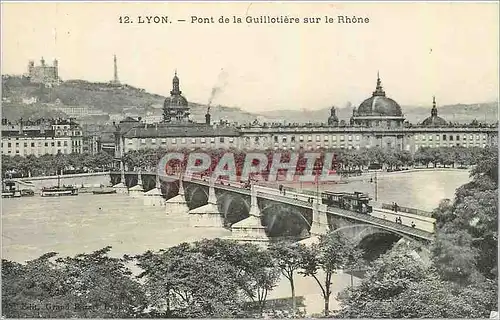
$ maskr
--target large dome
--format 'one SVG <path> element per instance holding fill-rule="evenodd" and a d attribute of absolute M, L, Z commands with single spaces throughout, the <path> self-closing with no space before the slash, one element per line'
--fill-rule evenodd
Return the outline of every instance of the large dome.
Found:
<path fill-rule="evenodd" d="M 180 95 L 176 95 L 168 97 L 167 97 L 164 102 L 164 108 L 169 108 L 184 107 L 188 107 L 188 102 L 186 98 Z"/>
<path fill-rule="evenodd" d="M 391 99 L 387 97 L 382 87 L 380 77 L 378 77 L 377 82 L 376 90 L 373 92 L 372 96 L 361 103 L 357 111 L 357 116 L 384 116 L 399 117 L 403 116 L 401 108 L 398 103 Z"/>
<path fill-rule="evenodd" d="M 441 127 L 446 126 L 448 125 L 447 121 L 442 118 L 438 116 L 438 110 L 437 110 L 435 97 L 433 97 L 433 106 L 431 110 L 431 116 L 425 119 L 421 124 L 422 126 L 431 127 Z"/>
<path fill-rule="evenodd" d="M 367 99 L 361 103 L 357 111 L 357 115 L 360 116 L 402 116 L 402 112 L 401 108 L 398 103 L 391 99 L 384 96 L 372 96 L 371 98 Z"/>
<path fill-rule="evenodd" d="M 422 126 L 431 127 L 441 127 L 446 126 L 448 125 L 447 121 L 442 118 L 438 116 L 431 116 L 427 118 L 421 123 Z"/>

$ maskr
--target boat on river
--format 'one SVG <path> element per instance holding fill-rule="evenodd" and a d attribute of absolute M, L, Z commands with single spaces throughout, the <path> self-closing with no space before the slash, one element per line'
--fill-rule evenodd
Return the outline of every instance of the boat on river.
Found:
<path fill-rule="evenodd" d="M 95 195 L 111 194 L 115 194 L 116 193 L 116 189 L 111 189 L 107 188 L 109 189 L 104 189 L 94 190 L 91 192 Z"/>
<path fill-rule="evenodd" d="M 64 186 L 66 185 L 61 186 L 60 183 L 60 177 L 58 174 L 58 184 L 57 186 L 47 187 L 43 187 L 41 191 L 41 196 L 43 197 L 56 196 L 74 196 L 78 195 L 78 188 L 74 186 Z"/>
<path fill-rule="evenodd" d="M 19 188 L 19 184 L 17 181 L 13 180 L 3 180 L 2 183 L 2 198 L 18 198 L 24 196 L 29 196 L 29 192 L 33 191 L 29 189 L 21 189 Z"/>
<path fill-rule="evenodd" d="M 2 193 L 2 198 L 17 198 L 22 196 L 20 190 L 3 190 Z"/>
<path fill-rule="evenodd" d="M 71 196 L 78 195 L 78 188 L 77 188 L 73 186 L 56 186 L 52 187 L 46 187 L 42 188 L 41 192 L 41 196 L 43 197 L 54 196 Z"/>

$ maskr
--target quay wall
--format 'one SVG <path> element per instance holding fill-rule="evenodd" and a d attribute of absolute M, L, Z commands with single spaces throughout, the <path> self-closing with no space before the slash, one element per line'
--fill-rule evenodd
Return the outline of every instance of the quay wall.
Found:
<path fill-rule="evenodd" d="M 70 174 L 60 176 L 60 185 L 73 185 L 79 187 L 97 187 L 101 185 L 107 186 L 110 185 L 110 172 L 98 172 L 96 173 Z M 58 176 L 36 176 L 38 177 L 33 177 L 17 179 L 12 179 L 18 182 L 19 188 L 24 189 L 40 190 L 44 187 L 54 186 L 58 184 Z"/>

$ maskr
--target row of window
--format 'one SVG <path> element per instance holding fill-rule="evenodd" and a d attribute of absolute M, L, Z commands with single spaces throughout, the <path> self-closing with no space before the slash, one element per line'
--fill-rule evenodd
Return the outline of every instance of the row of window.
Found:
<path fill-rule="evenodd" d="M 361 138 L 360 135 L 353 136 L 351 135 L 339 135 L 341 136 L 334 135 L 330 136 L 324 135 L 322 140 L 326 142 L 331 141 L 337 141 L 337 136 L 340 141 L 346 140 L 351 141 L 360 141 Z M 460 135 L 448 135 L 444 134 L 442 135 L 435 135 L 435 138 L 438 142 L 442 136 L 442 141 L 455 141 L 453 140 L 460 141 Z M 284 143 L 288 142 L 288 138 L 290 138 L 290 142 L 296 142 L 296 136 L 281 136 L 281 140 L 279 136 L 274 136 L 274 142 L 277 143 L 280 141 Z M 428 138 L 429 142 L 433 140 L 433 135 L 415 135 L 415 140 L 425 140 Z M 312 142 L 314 136 L 310 135 L 306 137 L 308 142 Z M 321 135 L 316 135 L 315 139 L 316 143 L 321 141 Z M 299 142 L 304 142 L 304 136 L 300 134 L 299 138 Z M 487 135 L 482 133 L 482 137 L 483 141 L 487 139 Z M 476 134 L 476 140 L 481 140 L 481 135 Z M 474 139 L 474 135 L 470 134 L 468 139 L 473 140 Z M 467 140 L 467 135 L 463 135 L 463 140 Z M 255 137 L 255 141 L 258 142 L 259 141 L 259 137 Z"/>
<path fill-rule="evenodd" d="M 68 131 L 60 132 L 62 131 L 56 131 L 56 135 L 59 136 L 64 135 L 62 136 L 66 136 L 68 135 Z M 76 132 L 72 132 L 73 137 L 74 136 L 78 136 L 82 134 L 80 131 L 74 131 Z"/>
<path fill-rule="evenodd" d="M 35 155 L 52 154 L 61 153 L 66 154 L 70 154 L 69 149 L 58 149 L 57 152 L 52 152 L 55 150 L 37 150 L 40 152 L 35 152 L 37 151 L 35 148 L 35 151 L 28 152 L 24 152 L 24 155 L 34 154 Z M 73 148 L 72 153 L 80 153 L 80 150 L 78 149 L 74 149 Z M 18 148 L 16 151 L 15 149 L 15 154 L 20 154 L 20 150 Z M 12 150 L 8 150 L 7 152 L 8 154 L 12 154 L 13 153 Z"/>
<path fill-rule="evenodd" d="M 324 135 L 323 140 L 323 141 L 327 142 L 331 140 L 332 141 L 337 141 L 337 136 L 332 134 L 331 139 L 329 135 Z M 347 136 L 347 141 L 352 141 L 354 136 L 350 135 L 341 135 L 339 138 L 340 141 L 344 141 Z M 282 136 L 281 141 L 284 143 L 286 143 L 289 136 Z M 321 141 L 321 135 L 316 135 L 315 139 L 316 143 Z M 296 142 L 296 137 L 294 136 L 290 136 L 290 141 L 292 142 Z M 313 136 L 309 135 L 308 137 L 307 135 L 307 141 L 310 142 L 313 140 Z M 303 142 L 304 140 L 304 136 L 300 134 L 299 138 L 299 142 Z M 274 142 L 279 142 L 279 136 L 274 136 Z M 354 137 L 356 141 L 360 141 L 360 135 L 357 135 Z M 259 137 L 255 137 L 255 141 L 257 142 L 259 141 Z"/>
<path fill-rule="evenodd" d="M 455 141 L 460 141 L 460 135 L 455 135 L 457 136 L 443 134 L 442 136 L 442 140 L 445 141 Z M 433 135 L 427 135 L 429 136 L 423 135 L 415 135 L 415 140 L 419 140 L 420 139 L 424 141 L 427 139 L 430 141 L 434 140 L 433 139 Z M 439 141 L 441 137 L 441 135 L 435 135 L 435 141 Z M 477 134 L 475 136 L 476 140 L 480 140 L 481 139 L 481 135 Z M 482 139 L 484 140 L 488 139 L 486 134 L 482 134 Z M 474 140 L 474 136 L 475 135 L 471 134 L 469 136 L 469 140 Z M 467 136 L 465 133 L 462 137 L 462 140 L 467 140 Z"/>
<path fill-rule="evenodd" d="M 354 149 L 354 148 L 359 150 L 360 148 L 360 146 L 359 145 L 355 146 L 351 145 L 347 145 L 347 149 Z M 282 149 L 280 150 L 288 150 L 288 148 L 289 147 L 284 146 L 280 148 L 277 145 L 276 147 L 275 145 L 274 150 Z M 312 150 L 315 148 L 312 146 L 310 146 L 303 149 Z M 320 149 L 324 147 L 320 145 L 316 145 L 316 149 Z M 346 149 L 346 145 L 342 145 L 338 148 L 342 149 Z M 296 148 L 293 146 L 292 145 L 289 149 L 291 150 L 295 150 Z"/>
<path fill-rule="evenodd" d="M 186 141 L 190 140 L 192 144 L 196 144 L 198 140 L 199 139 L 200 144 L 201 143 L 215 143 L 216 139 L 215 137 L 211 137 L 211 138 L 188 138 L 190 139 L 184 138 L 171 138 L 170 141 L 171 144 L 177 144 L 179 140 L 180 142 L 178 143 L 184 144 L 189 143 Z M 155 138 L 147 139 L 143 138 L 140 142 L 142 144 L 150 143 L 153 144 L 166 144 L 168 139 L 164 138 L 159 139 Z M 225 143 L 226 139 L 226 137 L 219 137 L 218 139 L 220 143 Z M 229 143 L 234 143 L 234 137 L 229 137 L 228 139 Z M 129 138 L 128 143 L 130 145 L 134 144 L 134 140 L 130 139 Z"/>
<path fill-rule="evenodd" d="M 23 144 L 24 148 L 28 148 L 28 146 L 33 147 L 31 148 L 36 147 L 36 146 L 35 142 L 27 143 L 29 142 L 24 142 Z M 51 147 L 55 147 L 56 143 L 56 142 L 52 141 L 54 142 L 44 142 L 44 147 L 49 147 L 49 143 Z M 66 146 L 64 147 L 68 146 L 68 141 L 63 141 L 63 144 L 61 144 L 61 141 L 57 141 L 57 147 Z M 81 145 L 81 141 L 72 141 L 72 146 L 77 146 Z M 7 143 L 7 148 L 12 148 L 12 147 L 14 143 L 8 142 Z M 20 143 L 16 142 L 14 147 L 19 148 L 20 147 Z M 42 147 L 42 143 L 40 140 L 38 143 L 38 147 Z M 4 146 L 4 142 L 2 142 L 1 145 L 2 149 Z"/>

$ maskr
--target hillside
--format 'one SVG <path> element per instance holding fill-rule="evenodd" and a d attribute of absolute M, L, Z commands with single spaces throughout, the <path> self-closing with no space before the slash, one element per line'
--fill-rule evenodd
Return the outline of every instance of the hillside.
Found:
<path fill-rule="evenodd" d="M 143 90 L 127 85 L 116 86 L 106 83 L 93 83 L 81 80 L 71 80 L 63 82 L 61 85 L 50 88 L 30 83 L 29 81 L 18 77 L 10 77 L 2 80 L 2 96 L 15 101 L 23 98 L 36 97 L 40 103 L 55 103 L 58 98 L 62 104 L 70 106 L 80 106 L 85 105 L 94 107 L 111 113 L 116 112 L 120 112 L 123 107 L 132 106 L 136 106 L 144 108 L 156 103 L 161 103 L 164 98 L 158 95 L 148 93 Z"/>
<path fill-rule="evenodd" d="M 57 102 L 66 106 L 88 106 L 104 111 L 107 115 L 100 117 L 105 122 L 108 114 L 122 114 L 129 112 L 145 115 L 148 113 L 154 115 L 160 115 L 165 97 L 128 85 L 115 86 L 108 83 L 94 83 L 81 80 L 69 80 L 64 82 L 59 86 L 48 88 L 34 84 L 23 78 L 14 76 L 2 76 L 2 97 L 11 101 L 2 103 L 2 115 L 10 119 L 31 118 L 57 116 L 65 116 L 60 112 L 51 110 L 50 106 Z M 223 119 L 231 122 L 246 123 L 251 122 L 257 119 L 262 122 L 276 121 L 299 122 L 326 122 L 329 115 L 329 108 L 314 110 L 281 110 L 265 112 L 254 114 L 234 107 L 220 106 L 211 106 L 212 121 Z M 466 105 L 462 104 L 439 107 L 439 115 L 449 121 L 458 122 L 469 122 L 475 119 L 482 121 L 495 122 L 498 117 L 497 102 Z M 403 111 L 407 119 L 414 124 L 420 122 L 430 114 L 430 108 L 403 106 Z M 193 120 L 199 122 L 205 121 L 206 105 L 193 102 L 189 104 Z M 339 108 L 337 114 L 339 118 L 348 121 L 353 109 L 345 108 Z M 22 99 L 36 97 L 38 102 L 32 105 L 22 105 Z"/>

